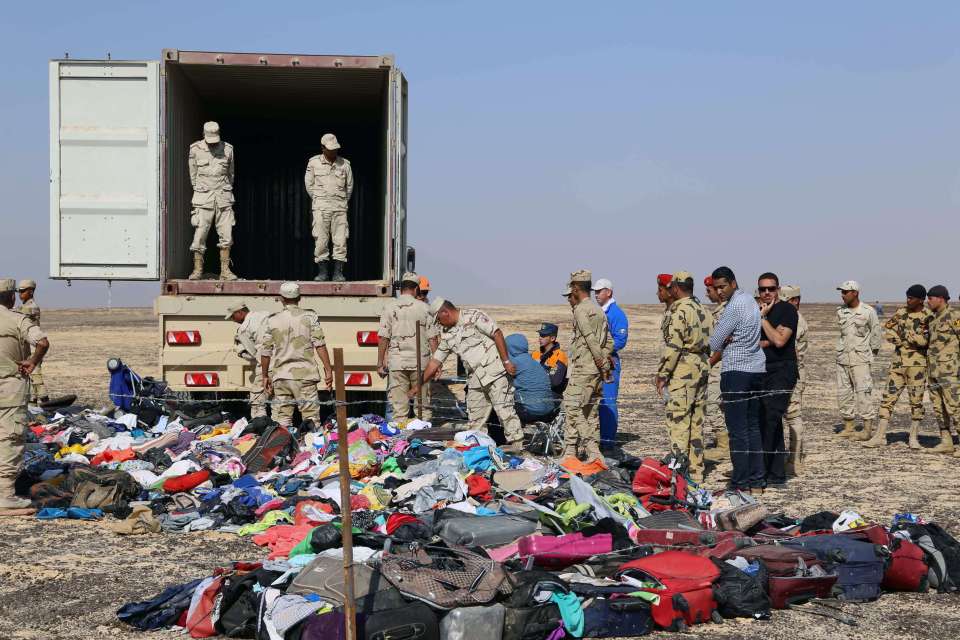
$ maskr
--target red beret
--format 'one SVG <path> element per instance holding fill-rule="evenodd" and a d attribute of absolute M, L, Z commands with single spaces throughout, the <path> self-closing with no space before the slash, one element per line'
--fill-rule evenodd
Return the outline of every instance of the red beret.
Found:
<path fill-rule="evenodd" d="M 704 285 L 707 287 L 712 287 L 713 285 L 713 280 L 712 276 L 706 276 L 704 280 Z"/>
<path fill-rule="evenodd" d="M 658 285 L 666 287 L 669 286 L 673 278 L 672 274 L 660 273 L 657 277 L 657 281 Z"/>

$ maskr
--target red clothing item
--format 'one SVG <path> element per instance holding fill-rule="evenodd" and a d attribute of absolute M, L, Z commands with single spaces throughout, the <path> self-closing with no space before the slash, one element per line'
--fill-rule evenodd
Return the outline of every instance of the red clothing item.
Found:
<path fill-rule="evenodd" d="M 364 495 L 351 495 L 350 504 L 351 511 L 367 510 L 370 509 L 371 505 L 369 498 Z"/>
<path fill-rule="evenodd" d="M 128 461 L 136 458 L 136 454 L 132 448 L 121 450 L 114 450 L 108 449 L 96 455 L 90 462 L 91 466 L 97 466 L 103 463 Z"/>
<path fill-rule="evenodd" d="M 209 479 L 211 473 L 206 468 L 202 470 L 176 477 L 169 478 L 165 480 L 162 486 L 164 491 L 170 493 L 177 493 L 189 491 L 198 486 Z"/>
<path fill-rule="evenodd" d="M 465 481 L 468 488 L 468 495 L 484 502 L 492 500 L 491 485 L 490 481 L 482 475 L 474 473 L 466 477 Z"/>
<path fill-rule="evenodd" d="M 306 500 L 297 503 L 294 513 L 294 525 L 309 524 L 315 526 L 324 523 L 321 521 L 315 521 L 310 519 L 303 511 L 308 507 L 312 507 L 319 511 L 329 514 L 333 513 L 332 507 L 328 504 L 323 502 L 310 500 Z"/>
<path fill-rule="evenodd" d="M 269 559 L 287 558 L 290 551 L 307 537 L 316 525 L 310 524 L 303 524 L 299 525 L 275 525 L 263 533 L 253 536 L 251 541 L 260 546 L 267 546 L 270 550 Z"/>
<path fill-rule="evenodd" d="M 386 524 L 386 530 L 388 535 L 392 535 L 398 528 L 406 524 L 422 522 L 417 518 L 409 514 L 397 513 L 393 513 L 388 518 Z"/>

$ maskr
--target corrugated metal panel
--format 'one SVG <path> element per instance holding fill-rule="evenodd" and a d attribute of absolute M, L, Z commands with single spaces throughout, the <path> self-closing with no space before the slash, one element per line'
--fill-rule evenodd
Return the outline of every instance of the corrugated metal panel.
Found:
<path fill-rule="evenodd" d="M 189 178 L 186 159 L 190 142 L 200 138 L 203 120 L 218 120 L 224 139 L 234 146 L 236 160 L 234 250 L 234 271 L 243 278 L 279 280 L 309 280 L 315 275 L 310 201 L 302 181 L 307 159 L 320 152 L 319 138 L 328 131 L 337 135 L 353 168 L 356 186 L 348 210 L 350 225 L 347 275 L 350 280 L 378 280 L 384 277 L 385 128 L 384 110 L 387 70 L 347 69 L 300 69 L 167 64 L 167 158 L 169 177 L 167 247 L 168 279 L 185 278 L 190 271 Z M 210 234 L 206 264 L 209 273 L 219 270 L 215 231 Z"/>

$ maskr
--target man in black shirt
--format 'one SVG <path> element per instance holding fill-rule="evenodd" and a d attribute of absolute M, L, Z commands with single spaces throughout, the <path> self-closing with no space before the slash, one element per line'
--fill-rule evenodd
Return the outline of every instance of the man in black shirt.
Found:
<path fill-rule="evenodd" d="M 760 344 L 766 357 L 766 372 L 762 377 L 760 411 L 760 423 L 766 482 L 767 486 L 783 486 L 786 481 L 785 463 L 787 455 L 785 450 L 782 420 L 788 406 L 792 391 L 798 380 L 798 371 L 795 344 L 795 336 L 798 324 L 798 312 L 793 306 L 779 298 L 780 291 L 779 280 L 776 274 L 768 272 L 761 275 L 758 280 L 758 288 L 761 299 L 762 334 Z"/>

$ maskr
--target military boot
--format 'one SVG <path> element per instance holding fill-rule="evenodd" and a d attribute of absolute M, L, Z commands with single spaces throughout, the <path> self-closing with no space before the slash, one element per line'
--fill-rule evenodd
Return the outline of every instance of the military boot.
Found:
<path fill-rule="evenodd" d="M 864 447 L 873 448 L 882 447 L 886 445 L 886 432 L 888 425 L 888 418 L 882 418 L 878 420 L 877 428 L 872 437 L 869 441 L 864 442 Z"/>
<path fill-rule="evenodd" d="M 843 438 L 849 438 L 853 436 L 856 432 L 854 419 L 843 419 L 843 428 L 837 435 Z"/>
<path fill-rule="evenodd" d="M 954 453 L 954 446 L 951 432 L 947 429 L 940 429 L 940 442 L 932 448 L 924 449 L 924 452 L 934 454 L 944 453 L 949 454 Z"/>
<path fill-rule="evenodd" d="M 318 272 L 314 279 L 316 281 L 325 282 L 329 280 L 329 272 L 328 268 L 329 262 L 324 260 L 317 263 Z"/>
<path fill-rule="evenodd" d="M 345 264 L 346 263 L 335 259 L 334 264 L 334 271 L 332 276 L 332 280 L 336 282 L 345 282 L 345 277 L 343 271 Z"/>
<path fill-rule="evenodd" d="M 229 281 L 238 280 L 237 276 L 230 270 L 230 257 L 231 249 L 228 247 L 220 249 L 220 259 L 221 265 L 220 280 Z"/>
<path fill-rule="evenodd" d="M 704 452 L 704 459 L 709 462 L 718 463 L 728 462 L 730 458 L 729 435 L 726 429 L 720 429 L 716 435 L 716 443 L 714 447 Z"/>
<path fill-rule="evenodd" d="M 862 430 L 852 435 L 850 439 L 854 441 L 870 441 L 875 420 L 871 418 L 871 419 L 863 419 L 863 426 Z"/>
<path fill-rule="evenodd" d="M 908 443 L 910 449 L 918 450 L 922 448 L 919 442 L 918 437 L 920 422 L 921 420 L 913 419 L 910 426 Z"/>
<path fill-rule="evenodd" d="M 203 275 L 204 259 L 204 254 L 200 252 L 193 252 L 193 270 L 187 279 L 193 280 L 197 280 L 201 279 Z"/>

